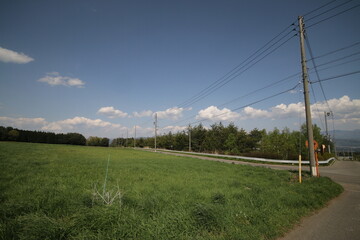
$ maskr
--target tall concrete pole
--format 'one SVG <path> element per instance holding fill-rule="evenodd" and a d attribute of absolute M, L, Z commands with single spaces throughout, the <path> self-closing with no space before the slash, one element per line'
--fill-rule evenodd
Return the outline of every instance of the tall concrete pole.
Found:
<path fill-rule="evenodd" d="M 136 146 L 136 124 L 134 127 L 134 149 Z"/>
<path fill-rule="evenodd" d="M 157 113 L 155 113 L 155 119 L 154 123 L 155 133 L 155 153 L 157 150 Z"/>
<path fill-rule="evenodd" d="M 312 125 L 311 111 L 310 106 L 310 101 L 308 83 L 308 75 L 306 61 L 305 48 L 304 44 L 305 34 L 304 24 L 302 15 L 298 17 L 299 28 L 300 46 L 301 54 L 302 74 L 304 91 L 305 105 L 306 118 L 306 122 L 308 137 L 308 143 L 310 166 L 310 171 L 312 176 L 318 176 L 317 172 L 315 160 L 314 141 Z"/>
<path fill-rule="evenodd" d="M 325 121 L 326 133 L 326 137 L 329 141 L 330 140 L 328 130 L 327 115 L 328 117 L 330 113 L 324 112 Z"/>
<path fill-rule="evenodd" d="M 127 129 L 126 142 L 126 147 L 128 147 L 128 129 Z"/>
<path fill-rule="evenodd" d="M 188 128 L 189 140 L 189 152 L 191 152 L 191 127 L 190 123 Z"/>
<path fill-rule="evenodd" d="M 328 146 L 328 152 L 331 153 L 331 151 L 330 144 L 331 140 L 328 130 L 328 126 L 327 117 L 330 116 L 331 113 L 329 112 L 324 112 L 325 119 L 326 135 L 327 140 L 329 141 Z"/>

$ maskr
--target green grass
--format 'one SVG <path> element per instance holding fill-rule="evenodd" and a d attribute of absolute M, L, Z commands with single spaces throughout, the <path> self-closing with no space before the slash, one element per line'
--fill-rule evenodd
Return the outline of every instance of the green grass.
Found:
<path fill-rule="evenodd" d="M 229 164 L 127 149 L 21 143 L 0 142 L 0 239 L 258 239 L 275 239 L 289 230 L 300 218 L 325 205 L 327 201 L 341 193 L 342 187 L 327 178 L 308 178 L 302 184 L 296 183 L 296 175 L 286 171 L 279 171 L 263 168 Z M 107 191 L 114 191 L 119 187 L 123 196 L 111 205 L 107 205 L 93 198 L 94 184 L 102 192 L 109 153 L 110 157 L 107 184 Z"/>

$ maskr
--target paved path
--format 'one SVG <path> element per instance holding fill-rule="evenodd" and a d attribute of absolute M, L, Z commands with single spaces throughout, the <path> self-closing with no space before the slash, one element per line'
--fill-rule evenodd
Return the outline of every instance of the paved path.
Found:
<path fill-rule="evenodd" d="M 332 166 L 322 167 L 319 169 L 321 176 L 327 176 L 344 187 L 344 192 L 338 197 L 329 202 L 328 206 L 308 217 L 303 218 L 297 226 L 282 238 L 277 240 L 360 240 L 360 162 L 350 161 L 336 161 Z M 237 161 L 190 155 L 175 153 L 162 152 L 161 153 L 182 156 L 193 157 L 207 160 L 255 166 L 259 166 L 282 170 L 297 170 L 297 166 L 282 165 L 262 164 Z M 305 167 L 304 170 L 306 170 L 310 167 Z"/>
<path fill-rule="evenodd" d="M 328 206 L 313 214 L 312 216 L 304 218 L 298 226 L 297 226 L 284 237 L 278 240 L 320 240 L 324 239 L 329 240 L 356 240 L 360 239 L 360 162 L 348 161 L 336 161 L 332 166 L 320 168 L 320 174 L 323 176 L 328 176 L 343 186 L 345 190 L 340 196 L 330 202 Z"/>

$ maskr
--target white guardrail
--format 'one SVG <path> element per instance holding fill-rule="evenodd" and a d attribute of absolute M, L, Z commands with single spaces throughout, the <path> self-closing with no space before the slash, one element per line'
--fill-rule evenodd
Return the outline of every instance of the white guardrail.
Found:
<path fill-rule="evenodd" d="M 299 163 L 298 160 L 289 160 L 269 159 L 252 157 L 239 156 L 229 155 L 214 154 L 204 153 L 191 152 L 181 151 L 177 151 L 161 149 L 156 149 L 160 152 L 167 152 L 182 153 L 192 155 L 212 156 L 217 157 L 231 158 L 248 160 L 253 161 L 265 162 L 278 163 L 297 164 Z M 319 161 L 319 165 L 324 164 L 328 164 L 336 158 L 332 157 L 327 160 L 321 161 Z M 309 164 L 309 161 L 303 161 L 302 159 L 301 163 L 304 164 Z"/>

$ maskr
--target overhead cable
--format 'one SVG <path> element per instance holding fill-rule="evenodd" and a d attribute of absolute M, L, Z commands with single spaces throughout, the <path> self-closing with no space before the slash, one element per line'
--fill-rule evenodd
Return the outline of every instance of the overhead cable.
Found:
<path fill-rule="evenodd" d="M 307 35 L 306 42 L 307 46 L 312 60 L 311 59 L 317 78 L 317 80 L 320 80 L 320 76 L 318 72 L 317 66 L 315 62 L 315 60 L 313 56 L 312 48 L 311 48 L 308 36 Z M 329 111 L 331 112 L 332 111 L 328 102 L 328 100 L 325 93 L 324 89 L 321 82 L 319 82 L 322 93 L 326 103 Z"/>
<path fill-rule="evenodd" d="M 299 83 L 293 87 L 284 91 L 282 91 L 278 93 L 272 95 L 261 99 L 248 104 L 243 106 L 232 109 L 230 111 L 234 112 L 239 110 L 253 105 L 267 100 L 278 96 L 289 92 L 297 88 L 299 84 Z M 198 121 L 192 122 L 191 125 L 201 122 L 211 120 L 207 118 Z M 225 112 L 214 116 L 212 117 L 215 118 L 221 116 L 228 113 L 229 112 Z"/>
<path fill-rule="evenodd" d="M 311 10 L 311 11 L 304 14 L 301 16 L 305 16 L 304 17 L 313 13 L 314 12 L 315 12 L 321 9 L 334 2 L 338 0 L 333 0 L 329 2 L 313 10 Z"/>
<path fill-rule="evenodd" d="M 342 6 L 354 0 L 349 0 L 336 6 L 327 10 L 312 17 L 307 19 L 307 21 L 311 21 L 311 20 L 316 18 L 331 11 L 335 9 L 337 9 Z"/>
<path fill-rule="evenodd" d="M 296 36 L 295 34 L 284 41 L 279 45 L 263 56 L 260 59 L 256 60 L 256 58 L 253 59 L 235 72 L 231 74 L 231 75 L 219 82 L 213 87 L 208 89 L 206 91 L 199 95 L 193 98 L 192 101 L 187 102 L 182 105 L 179 106 L 183 107 L 187 107 L 199 101 L 214 92 L 239 76 L 254 66 L 268 56 L 278 49 L 286 43 Z M 266 50 L 275 45 L 273 44 L 267 49 Z M 247 66 L 250 62 L 252 64 L 248 66 Z M 263 51 L 259 56 L 264 53 Z M 274 43 L 277 44 L 278 42 Z M 257 60 L 254 62 L 252 61 Z"/>
<path fill-rule="evenodd" d="M 348 46 L 343 47 L 329 52 L 315 57 L 313 57 L 307 60 L 308 61 L 315 59 L 321 58 L 335 53 L 341 51 L 348 49 L 360 44 L 360 41 L 356 42 Z"/>
<path fill-rule="evenodd" d="M 231 77 L 242 69 L 253 62 L 267 51 L 278 43 L 292 32 L 295 30 L 293 29 L 274 43 L 272 43 L 273 41 L 285 33 L 289 28 L 290 27 L 294 25 L 294 23 L 287 27 L 264 45 L 243 61 L 230 71 L 220 78 L 189 99 L 182 103 L 178 105 L 179 107 L 184 106 L 189 106 L 205 97 L 211 93 L 216 90 L 223 86 L 222 83 L 226 81 L 226 83 L 230 82 L 226 80 L 230 79 L 228 78 L 235 79 Z"/>
<path fill-rule="evenodd" d="M 310 28 L 318 24 L 328 20 L 332 18 L 342 14 L 349 11 L 354 9 L 360 6 L 360 4 L 358 4 L 352 7 L 337 13 L 338 14 L 335 14 L 319 21 L 307 26 L 307 28 Z"/>
<path fill-rule="evenodd" d="M 352 75 L 357 74 L 359 74 L 360 73 L 360 69 L 359 71 L 356 71 L 352 72 L 339 75 L 338 75 L 331 77 L 326 78 L 319 80 L 310 82 L 310 84 L 318 83 L 319 82 L 323 82 L 339 78 Z"/>

